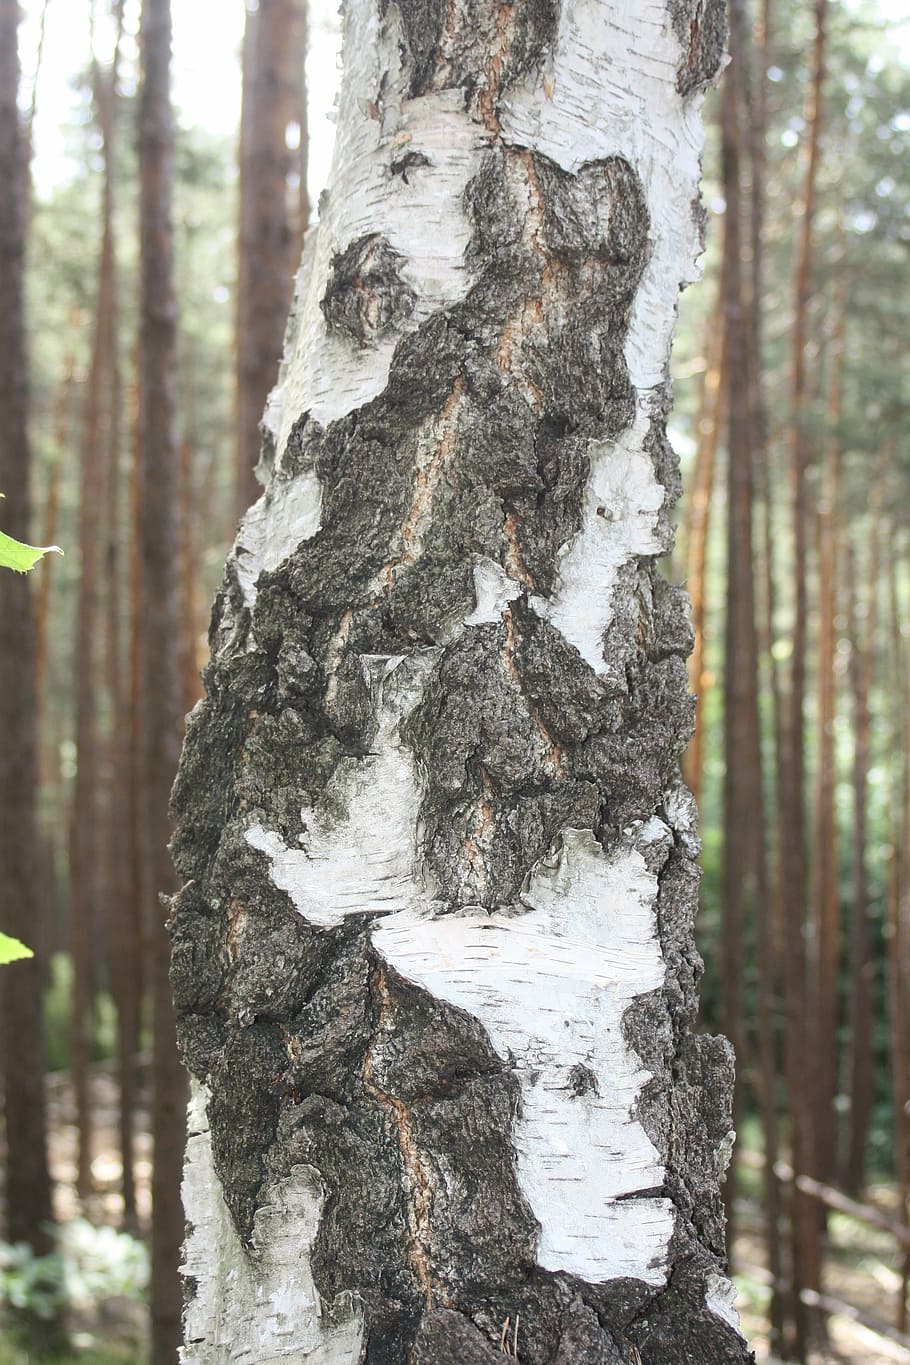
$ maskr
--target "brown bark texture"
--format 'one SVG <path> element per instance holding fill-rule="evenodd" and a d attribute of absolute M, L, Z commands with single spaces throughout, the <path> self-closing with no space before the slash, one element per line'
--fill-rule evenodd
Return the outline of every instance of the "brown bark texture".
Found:
<path fill-rule="evenodd" d="M 180 1332 L 179 1252 L 184 1229 L 179 1187 L 184 1142 L 186 1086 L 176 1050 L 174 1015 L 168 979 L 169 945 L 159 896 L 173 888 L 173 871 L 168 852 L 168 799 L 178 760 L 181 727 L 176 508 L 179 476 L 176 429 L 175 366 L 177 318 L 173 278 L 172 192 L 174 131 L 170 94 L 171 17 L 169 0 L 143 0 L 140 27 L 141 68 L 138 119 L 141 255 L 140 340 L 140 607 L 142 619 L 142 736 L 144 819 L 148 850 L 147 959 L 152 1007 L 153 1059 L 152 1131 L 154 1152 L 151 1304 L 153 1365 L 170 1365 L 176 1358 Z"/>
<path fill-rule="evenodd" d="M 6 571 L 0 572 L 0 930 L 34 945 L 41 907 L 35 808 L 36 769 L 33 614 L 29 579 Z M 0 491 L 5 493 L 3 528 L 20 539 L 29 539 L 30 490 L 29 486 L 28 385 L 23 286 L 25 255 L 25 204 L 24 143 L 17 104 L 19 81 L 17 0 L 0 0 Z M 51 1188 L 47 1159 L 44 1078 L 45 1069 L 41 963 L 37 957 L 5 967 L 0 1002 L 5 1059 L 6 1189 L 6 1239 L 28 1242 L 39 1256 L 53 1249 Z"/>

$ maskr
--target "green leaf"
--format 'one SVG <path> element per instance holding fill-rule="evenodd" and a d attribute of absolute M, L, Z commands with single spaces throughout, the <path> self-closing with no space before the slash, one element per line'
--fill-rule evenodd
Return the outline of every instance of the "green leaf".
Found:
<path fill-rule="evenodd" d="M 0 932 L 0 966 L 19 960 L 30 958 L 34 956 L 33 951 L 18 940 Z"/>
<path fill-rule="evenodd" d="M 15 540 L 4 533 L 0 532 L 0 566 L 24 573 L 28 572 L 44 554 L 52 552 L 63 554 L 62 549 L 58 546 L 34 547 Z M 5 496 L 0 492 L 0 499 Z"/>
<path fill-rule="evenodd" d="M 54 552 L 62 554 L 62 550 L 57 546 L 35 547 L 19 542 L 8 536 L 0 531 L 0 566 L 24 573 L 29 571 L 46 553 Z"/>

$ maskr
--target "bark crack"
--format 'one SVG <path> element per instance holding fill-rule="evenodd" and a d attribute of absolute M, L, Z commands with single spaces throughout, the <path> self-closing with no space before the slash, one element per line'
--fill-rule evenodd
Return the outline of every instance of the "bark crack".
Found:
<path fill-rule="evenodd" d="M 390 1018 L 394 1010 L 384 968 L 378 965 L 370 976 L 370 993 L 376 1007 L 376 1024 L 374 1033 L 364 1055 L 362 1075 L 365 1090 L 389 1113 L 399 1146 L 404 1175 L 406 1214 L 409 1236 L 406 1254 L 415 1278 L 421 1289 L 426 1307 L 447 1306 L 447 1300 L 434 1285 L 431 1260 L 431 1221 L 433 1198 L 433 1182 L 416 1143 L 410 1109 L 402 1099 L 386 1091 L 377 1079 L 373 1053 L 377 1034 Z"/>
<path fill-rule="evenodd" d="M 496 138 L 501 131 L 498 110 L 498 104 L 503 78 L 503 71 L 514 37 L 515 4 L 511 1 L 497 8 L 495 23 L 496 46 L 491 53 L 486 75 L 486 82 L 477 99 L 477 109 L 486 128 Z"/>
<path fill-rule="evenodd" d="M 567 777 L 567 756 L 565 748 L 554 736 L 545 723 L 537 706 L 526 692 L 521 674 L 515 661 L 516 639 L 514 618 L 511 607 L 506 607 L 502 617 L 506 632 L 502 655 L 505 670 L 519 693 L 537 730 L 544 748 L 543 768 L 549 775 L 558 779 Z"/>
<path fill-rule="evenodd" d="M 387 593 L 392 591 L 398 572 L 413 565 L 423 549 L 422 536 L 432 514 L 433 503 L 446 463 L 455 449 L 458 430 L 457 411 L 465 395 L 466 385 L 463 375 L 458 375 L 455 379 L 452 389 L 442 409 L 438 423 L 439 435 L 435 449 L 429 460 L 417 465 L 413 499 L 400 529 L 400 534 L 403 548 L 400 554 L 386 563 L 380 571 L 379 578 L 384 579 Z"/>
<path fill-rule="evenodd" d="M 506 514 L 504 525 L 504 532 L 507 543 L 505 562 L 506 571 L 509 577 L 520 583 L 531 592 L 537 592 L 537 586 L 532 576 L 524 564 L 518 537 L 518 529 L 522 520 L 516 511 L 512 510 Z"/>

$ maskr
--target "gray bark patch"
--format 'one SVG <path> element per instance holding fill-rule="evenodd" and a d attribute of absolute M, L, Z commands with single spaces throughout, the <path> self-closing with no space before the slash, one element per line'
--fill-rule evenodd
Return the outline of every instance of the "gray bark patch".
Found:
<path fill-rule="evenodd" d="M 495 1349 L 479 1330 L 462 1314 L 449 1309 L 440 1309 L 424 1314 L 412 1354 L 413 1365 L 501 1365 L 503 1357 L 501 1350 Z"/>
<path fill-rule="evenodd" d="M 557 33 L 558 7 L 556 0 L 520 0 L 502 5 L 491 0 L 453 0 L 448 10 L 436 0 L 382 0 L 383 14 L 394 7 L 399 11 L 409 66 L 409 95 L 414 96 L 455 85 L 464 86 L 471 94 L 482 90 L 495 103 L 501 92 L 532 69 L 540 66 Z M 445 54 L 442 42 L 444 27 L 448 29 Z M 496 61 L 491 71 L 491 53 Z"/>
<path fill-rule="evenodd" d="M 554 1365 L 621 1365 L 629 1359 L 611 1333 L 603 1329 L 595 1311 L 578 1296 L 570 1305 Z"/>

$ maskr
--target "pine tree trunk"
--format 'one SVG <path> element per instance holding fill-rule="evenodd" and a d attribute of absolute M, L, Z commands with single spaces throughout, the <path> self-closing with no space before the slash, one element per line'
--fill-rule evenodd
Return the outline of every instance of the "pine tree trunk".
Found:
<path fill-rule="evenodd" d="M 98 690 L 101 677 L 101 601 L 99 583 L 103 513 L 103 473 L 102 450 L 105 440 L 110 373 L 114 262 L 113 224 L 105 197 L 102 203 L 101 242 L 98 262 L 91 352 L 81 433 L 79 540 L 79 581 L 74 658 L 75 725 L 77 757 L 70 826 L 70 939 L 73 973 L 71 1016 L 72 1069 L 78 1133 L 77 1188 L 81 1201 L 89 1196 L 92 1186 L 92 1120 L 89 1075 L 90 1019 L 93 990 L 94 947 L 98 940 L 98 909 L 102 884 L 103 841 L 100 834 L 102 811 L 100 799 L 100 739 L 98 715 Z"/>
<path fill-rule="evenodd" d="M 698 965 L 691 932 L 697 897 L 695 809 L 676 772 L 693 719 L 684 662 L 691 643 L 683 596 L 656 573 L 655 558 L 669 549 L 678 474 L 665 435 L 668 354 L 679 283 L 695 274 L 701 92 L 722 57 L 724 21 L 720 4 L 456 4 L 447 10 L 361 1 L 346 12 L 345 67 L 333 176 L 301 269 L 278 398 L 267 411 L 268 491 L 244 519 L 215 608 L 206 698 L 192 716 L 175 796 L 175 855 L 184 885 L 173 907 L 173 975 L 183 1052 L 196 1080 L 186 1167 L 186 1364 L 289 1358 L 328 1362 L 634 1362 L 739 1362 L 751 1358 L 729 1311 L 718 1183 L 728 1139 L 731 1061 L 727 1043 L 692 1032 Z"/>
<path fill-rule="evenodd" d="M 904 642 L 898 586 L 898 565 L 905 569 L 905 563 L 900 560 L 898 539 L 892 526 L 888 549 L 888 592 L 892 714 L 891 731 L 893 736 L 892 817 L 892 862 L 888 898 L 888 1011 L 889 1015 L 894 1166 L 898 1195 L 898 1215 L 906 1225 L 910 1216 L 910 1009 L 907 1004 L 910 979 L 910 821 L 910 694 L 907 653 Z M 898 1330 L 906 1333 L 908 1321 L 908 1285 L 910 1281 L 910 1247 L 904 1247 L 895 1319 Z"/>
<path fill-rule="evenodd" d="M 118 87 L 123 18 L 123 0 L 114 7 L 115 43 L 111 66 L 104 71 L 95 59 L 93 73 L 97 116 L 102 136 L 104 236 L 111 242 L 110 283 L 105 299 L 110 315 L 103 330 L 108 351 L 104 359 L 107 397 L 102 447 L 104 472 L 103 560 L 104 606 L 104 664 L 108 723 L 105 738 L 105 823 L 100 853 L 105 930 L 110 964 L 110 981 L 117 1014 L 118 1119 L 124 1226 L 135 1229 L 137 1224 L 134 1140 L 140 1000 L 136 987 L 136 957 L 142 946 L 135 932 L 135 910 L 130 898 L 129 862 L 129 746 L 124 737 L 128 734 L 129 704 L 122 645 L 123 480 L 121 476 L 122 396 L 119 326 L 119 294 L 115 229 L 116 147 L 119 131 L 119 100 Z"/>
<path fill-rule="evenodd" d="M 724 417 L 723 295 L 724 285 L 722 268 L 717 305 L 711 314 L 706 341 L 706 368 L 697 424 L 697 447 L 691 487 L 687 501 L 688 514 L 685 539 L 686 557 L 686 585 L 690 600 L 694 642 L 688 665 L 690 684 L 696 699 L 695 725 L 692 739 L 684 754 L 682 764 L 683 777 L 697 803 L 700 799 L 704 762 L 704 716 L 708 676 L 705 664 L 707 609 L 707 556 L 718 444 Z"/>
<path fill-rule="evenodd" d="M 34 627 L 29 579 L 0 570 L 0 929 L 35 947 L 41 916 L 41 885 L 37 870 Z M 21 540 L 30 538 L 29 501 L 28 383 L 23 288 L 25 252 L 25 200 L 24 145 L 17 102 L 19 71 L 17 37 L 19 10 L 17 0 L 0 0 L 0 491 L 5 493 L 3 527 Z M 6 1241 L 26 1241 L 39 1256 L 50 1251 L 53 1245 L 51 1187 L 47 1160 L 42 965 L 38 957 L 4 967 L 0 1004 L 4 1050 L 6 1157 Z"/>
<path fill-rule="evenodd" d="M 835 660 L 839 573 L 838 544 L 841 457 L 839 428 L 842 407 L 847 275 L 842 264 L 830 347 L 831 371 L 827 418 L 829 429 L 825 450 L 821 494 L 817 508 L 818 576 L 816 683 L 816 719 L 817 747 L 810 910 L 813 927 L 814 1026 L 816 1030 L 815 1093 L 816 1125 L 820 1178 L 830 1184 L 836 1179 L 837 1133 L 834 1104 L 838 1075 L 838 972 L 841 956 L 840 903 L 838 879 L 837 832 L 835 801 L 837 775 L 835 747 L 836 683 Z"/>
<path fill-rule="evenodd" d="M 727 591 L 724 660 L 723 917 L 723 1022 L 742 1067 L 746 1060 L 745 955 L 747 919 L 756 922 L 761 977 L 758 990 L 766 991 L 771 948 L 766 919 L 769 904 L 765 842 L 765 819 L 759 713 L 759 676 L 756 592 L 753 546 L 754 446 L 758 422 L 754 377 L 759 362 L 754 350 L 759 334 L 754 312 L 757 304 L 742 264 L 744 228 L 748 222 L 743 161 L 749 156 L 744 105 L 749 57 L 745 8 L 739 0 L 731 0 L 731 64 L 723 95 L 722 158 L 725 201 L 723 278 L 725 379 L 728 440 L 727 522 Z M 777 1129 L 773 1109 L 773 1033 L 766 992 L 759 1001 L 757 1050 L 762 1062 L 764 1119 L 771 1150 L 765 1161 L 766 1216 L 769 1221 L 769 1268 L 776 1278 L 781 1268 L 776 1231 L 779 1199 L 773 1168 Z M 732 1246 L 736 1167 L 732 1165 L 725 1191 L 728 1225 L 728 1247 Z M 742 1110 L 744 1090 L 739 1082 L 734 1097 L 734 1121 Z"/>
<path fill-rule="evenodd" d="M 170 93 L 171 14 L 169 0 L 143 0 L 140 33 L 141 72 L 139 114 L 141 260 L 140 343 L 140 602 L 142 618 L 143 778 L 150 898 L 148 909 L 148 958 L 153 1024 L 153 1073 L 152 1128 L 154 1146 L 151 1311 L 153 1365 L 169 1365 L 176 1357 L 180 1334 L 180 1292 L 177 1272 L 183 1227 L 178 1185 L 184 1146 L 185 1084 L 176 1050 L 174 1016 L 168 977 L 169 946 L 158 896 L 174 887 L 168 848 L 168 797 L 178 761 L 181 728 L 176 507 L 178 488 L 178 452 L 175 424 L 176 305 L 174 292 L 171 207 L 174 137 Z"/>
<path fill-rule="evenodd" d="M 849 1091 L 851 1099 L 849 1144 L 845 1183 L 848 1190 L 858 1197 L 863 1187 L 867 1155 L 866 1150 L 874 1096 L 873 1003 L 873 969 L 867 864 L 869 835 L 868 798 L 871 738 L 870 696 L 874 679 L 874 658 L 880 554 L 880 529 L 883 489 L 880 475 L 870 510 L 870 534 L 864 593 L 851 548 L 848 554 L 847 578 L 851 586 L 849 608 L 854 747 L 853 766 L 853 900 L 850 922 L 850 1039 Z"/>
<path fill-rule="evenodd" d="M 297 35 L 294 46 L 297 56 L 296 70 L 298 83 L 294 98 L 300 130 L 299 146 L 297 160 L 299 183 L 296 235 L 298 250 L 302 247 L 303 240 L 310 223 L 310 202 L 308 184 L 309 162 L 309 91 L 306 66 L 306 62 L 309 51 L 309 0 L 296 0 L 296 13 Z"/>
<path fill-rule="evenodd" d="M 806 1037 L 813 1024 L 807 1010 L 808 966 L 805 945 L 805 908 L 807 893 L 804 748 L 808 611 L 808 531 L 809 525 L 807 429 L 809 385 L 807 362 L 817 186 L 826 54 L 827 0 L 814 0 L 815 34 L 807 113 L 806 162 L 794 283 L 794 307 L 791 352 L 791 406 L 790 421 L 794 610 L 789 687 L 784 701 L 779 810 L 779 839 L 785 943 L 785 987 L 787 1003 L 787 1078 L 793 1165 L 798 1174 L 818 1175 L 818 1138 L 813 1100 L 815 1089 Z M 804 1303 L 800 1292 L 820 1290 L 821 1262 L 818 1209 L 812 1199 L 794 1185 L 792 1195 L 793 1265 L 792 1292 L 798 1357 L 804 1359 L 813 1340 L 824 1338 L 824 1318 Z"/>
<path fill-rule="evenodd" d="M 289 197 L 289 180 L 294 160 L 285 139 L 289 123 L 301 121 L 303 53 L 299 46 L 301 0 L 260 0 L 257 11 L 247 14 L 243 58 L 243 105 L 241 115 L 238 289 L 237 298 L 237 436 L 236 494 L 238 518 L 262 492 L 253 472 L 261 446 L 260 421 L 268 396 L 277 379 L 277 367 L 301 244 L 293 232 L 300 213 Z"/>
<path fill-rule="evenodd" d="M 124 931 L 131 950 L 124 964 L 129 977 L 123 986 L 133 1000 L 133 1013 L 129 1021 L 133 1056 L 138 1053 L 149 968 L 146 951 L 148 907 L 151 900 L 151 874 L 149 864 L 149 831 L 146 826 L 144 804 L 143 720 L 145 713 L 142 669 L 145 652 L 143 608 L 141 586 L 142 571 L 140 541 L 143 518 L 141 475 L 140 409 L 137 362 L 134 368 L 138 379 L 129 392 L 129 417 L 131 454 L 128 523 L 131 529 L 129 563 L 129 623 L 128 678 L 125 690 L 122 729 L 125 751 L 123 756 L 126 775 L 125 806 L 126 829 L 125 841 L 127 898 L 124 908 Z M 128 1123 L 131 1132 L 136 1094 L 128 1094 L 121 1089 L 121 1133 Z"/>
<path fill-rule="evenodd" d="M 186 336 L 183 340 L 181 367 L 185 375 L 181 411 L 186 413 L 185 426 L 179 446 L 178 479 L 179 605 L 180 629 L 179 636 L 181 709 L 185 714 L 190 711 L 201 695 L 201 681 L 196 659 L 199 627 L 198 618 L 198 562 L 197 537 L 200 524 L 197 484 L 198 438 L 196 423 L 197 399 L 195 376 L 196 365 L 192 337 Z"/>

